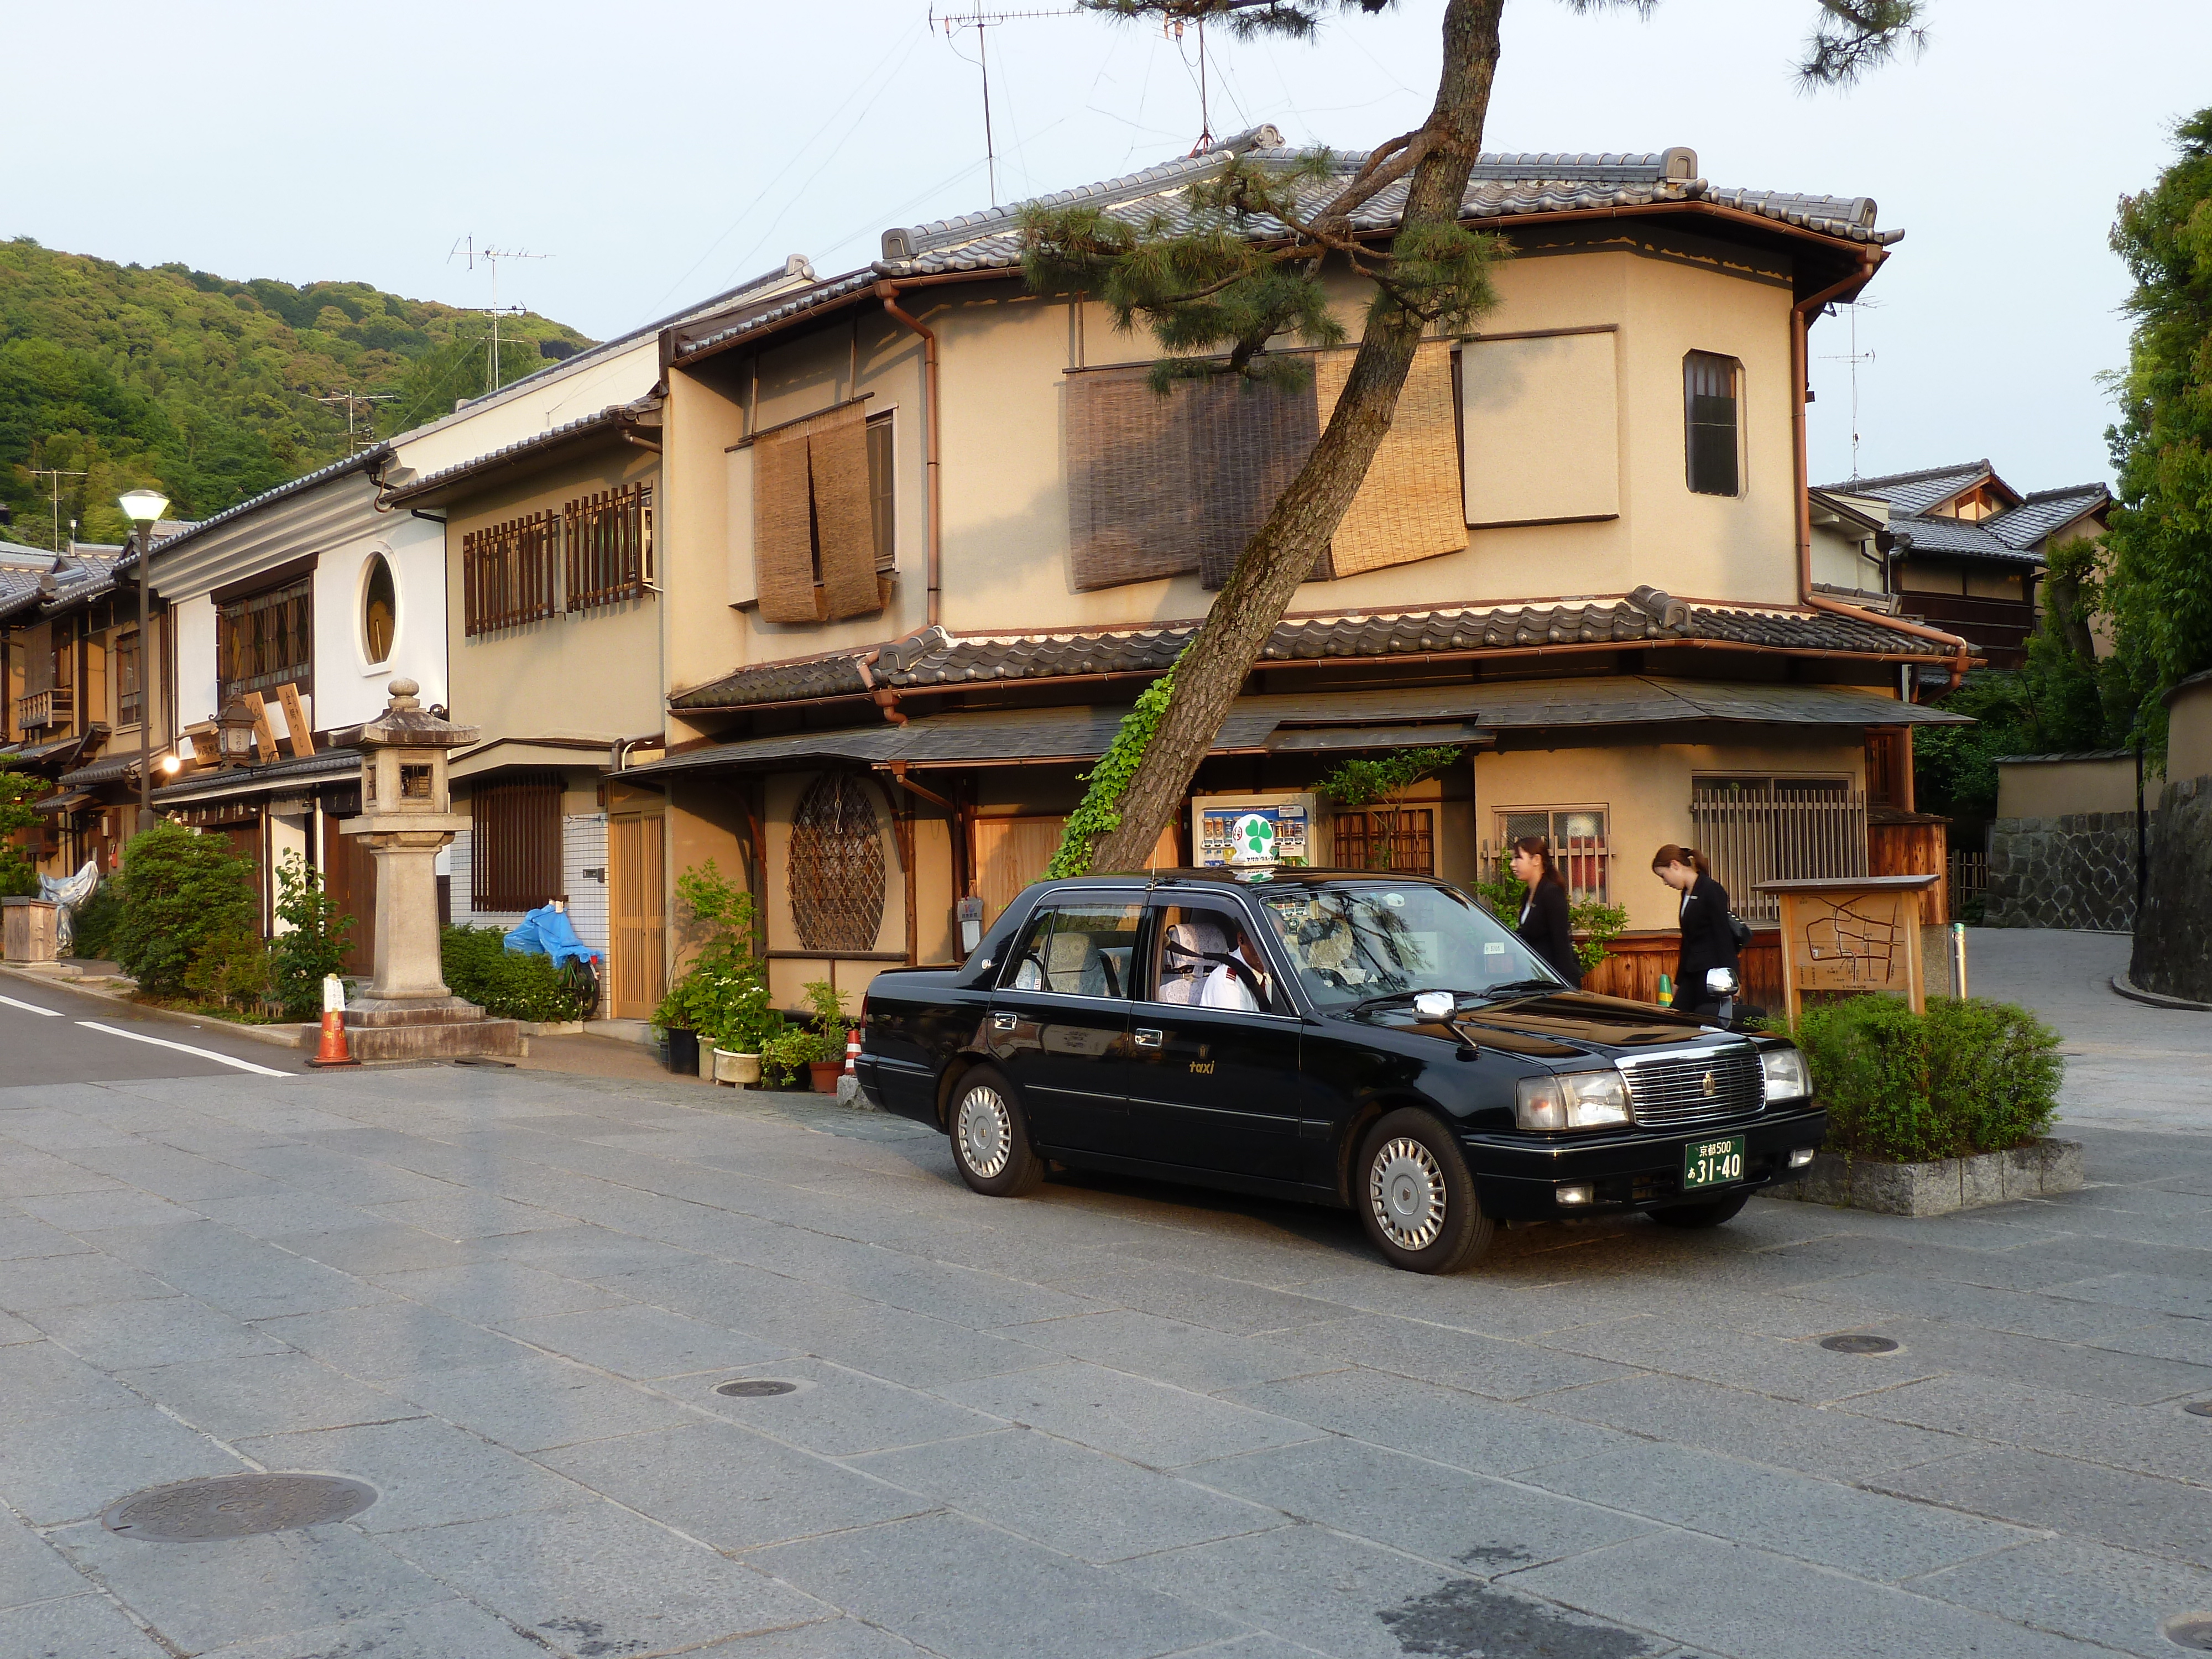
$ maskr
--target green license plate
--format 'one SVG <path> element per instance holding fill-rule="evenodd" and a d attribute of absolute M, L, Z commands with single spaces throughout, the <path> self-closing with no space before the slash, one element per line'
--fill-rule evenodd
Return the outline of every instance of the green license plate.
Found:
<path fill-rule="evenodd" d="M 1686 1146 L 1682 1189 L 1692 1190 L 1743 1180 L 1746 1164 L 1746 1137 L 1739 1135 L 1709 1141 L 1691 1143 Z"/>

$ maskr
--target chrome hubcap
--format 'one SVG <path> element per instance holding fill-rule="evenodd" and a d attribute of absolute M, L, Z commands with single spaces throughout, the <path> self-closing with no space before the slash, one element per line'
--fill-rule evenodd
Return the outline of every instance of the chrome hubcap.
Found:
<path fill-rule="evenodd" d="M 1369 1183 L 1371 1208 L 1380 1229 L 1394 1245 L 1410 1251 L 1426 1248 L 1438 1237 L 1445 1218 L 1446 1197 L 1443 1170 L 1429 1150 L 1413 1139 L 1400 1136 L 1378 1149 L 1370 1169 Z"/>
<path fill-rule="evenodd" d="M 977 1086 L 963 1096 L 958 1111 L 956 1130 L 965 1163 L 975 1176 L 988 1180 L 1004 1170 L 1012 1152 L 1012 1126 L 1009 1109 L 999 1092 L 987 1086 Z"/>

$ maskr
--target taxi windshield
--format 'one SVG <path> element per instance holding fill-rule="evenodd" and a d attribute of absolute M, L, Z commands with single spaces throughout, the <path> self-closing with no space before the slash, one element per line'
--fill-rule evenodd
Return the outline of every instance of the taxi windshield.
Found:
<path fill-rule="evenodd" d="M 1260 901 L 1311 1000 L 1325 1011 L 1342 1010 L 1363 1002 L 1432 989 L 1478 996 L 1510 987 L 1535 989 L 1563 986 L 1563 982 L 1501 922 L 1455 890 L 1424 884 L 1363 881 L 1322 887 L 1283 888 L 1264 893 Z"/>

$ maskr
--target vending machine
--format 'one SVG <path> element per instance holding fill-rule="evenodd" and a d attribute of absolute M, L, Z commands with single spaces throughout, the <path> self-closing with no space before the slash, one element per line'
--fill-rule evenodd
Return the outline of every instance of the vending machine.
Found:
<path fill-rule="evenodd" d="M 1192 802 L 1192 846 L 1196 863 L 1201 866 L 1269 867 L 1279 865 L 1308 866 L 1316 863 L 1318 798 L 1310 792 L 1194 797 Z"/>

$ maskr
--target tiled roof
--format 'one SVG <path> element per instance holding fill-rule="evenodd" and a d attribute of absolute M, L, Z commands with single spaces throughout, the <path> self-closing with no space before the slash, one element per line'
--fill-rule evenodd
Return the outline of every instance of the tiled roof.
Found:
<path fill-rule="evenodd" d="M 42 553 L 49 566 L 32 568 L 13 563 L 0 566 L 0 619 L 35 608 L 49 610 L 95 596 L 112 587 L 118 572 L 136 566 L 136 552 L 77 544 L 63 559 L 63 569 L 54 574 L 55 589 L 50 596 L 42 595 L 40 581 L 48 574 L 53 554 Z"/>
<path fill-rule="evenodd" d="M 197 536 L 241 517 L 269 503 L 295 495 L 355 471 L 373 468 L 391 459 L 393 450 L 390 443 L 380 443 L 272 488 L 154 543 L 155 558 Z M 157 591 L 160 580 L 158 562 L 155 566 Z"/>
<path fill-rule="evenodd" d="M 1984 521 L 1985 528 L 2011 548 L 2024 550 L 2045 540 L 2051 534 L 2087 513 L 2109 504 L 2113 498 L 2102 482 L 2031 493 L 2019 505 Z"/>
<path fill-rule="evenodd" d="M 678 357 L 699 355 L 866 289 L 878 280 L 1015 269 L 1021 259 L 1020 216 L 1030 207 L 1092 206 L 1129 222 L 1189 222 L 1188 186 L 1220 171 L 1233 155 L 1265 167 L 1286 169 L 1303 163 L 1310 153 L 1285 147 L 1276 129 L 1261 125 L 1200 153 L 1129 174 L 985 211 L 884 233 L 883 256 L 868 269 L 848 273 L 775 302 L 711 319 L 678 342 Z M 1850 243 L 1884 246 L 1900 239 L 1902 231 L 1875 229 L 1876 205 L 1871 198 L 1717 188 L 1698 176 L 1695 152 L 1679 148 L 1656 155 L 1484 154 L 1471 172 L 1462 211 L 1470 220 L 1701 202 Z M 1379 192 L 1351 217 L 1355 234 L 1382 233 L 1397 226 L 1408 186 L 1403 179 Z M 1289 234 L 1279 222 L 1262 216 L 1251 222 L 1247 234 L 1261 241 Z M 1339 186 L 1323 179 L 1301 187 L 1301 202 L 1316 208 Z M 1361 153 L 1335 152 L 1335 163 L 1346 176 L 1366 160 Z"/>
<path fill-rule="evenodd" d="M 1931 643 L 1877 622 L 1780 607 L 1688 605 L 1647 587 L 1631 597 L 1566 604 L 1289 618 L 1278 624 L 1261 655 L 1265 663 L 1352 658 L 1402 659 L 1431 653 L 1518 650 L 1577 644 L 1642 644 L 1692 639 L 1759 647 L 1921 656 L 1935 654 Z M 746 668 L 671 698 L 673 711 L 733 709 L 758 704 L 861 694 L 872 684 L 897 690 L 922 690 L 992 682 L 1160 672 L 1170 665 L 1196 629 L 1187 623 L 1156 628 L 1044 635 L 954 635 L 939 628 L 874 649 L 806 661 Z"/>
<path fill-rule="evenodd" d="M 640 423 L 641 417 L 659 413 L 660 401 L 649 396 L 628 404 L 614 404 L 488 453 L 387 488 L 385 500 L 392 505 L 419 499 L 430 492 L 475 474 L 491 471 L 506 465 L 586 436 L 602 428 L 610 430 Z"/>
<path fill-rule="evenodd" d="M 1887 501 L 1895 512 L 1910 514 L 1920 514 L 1954 497 L 1984 478 L 1995 477 L 1991 463 L 1987 459 L 1951 465 L 1846 481 L 1818 486 L 1823 491 L 1872 497 Z"/>
<path fill-rule="evenodd" d="M 2012 546 L 1992 532 L 1988 523 L 1939 517 L 1893 515 L 1887 526 L 1900 549 L 1918 554 L 1998 560 L 2012 565 L 2040 563 L 2039 555 Z"/>
<path fill-rule="evenodd" d="M 295 782 L 305 784 L 324 777 L 358 773 L 362 755 L 357 748 L 324 749 L 313 756 L 280 758 L 265 765 L 234 769 L 204 769 L 153 792 L 155 802 L 173 805 L 274 793 Z"/>

